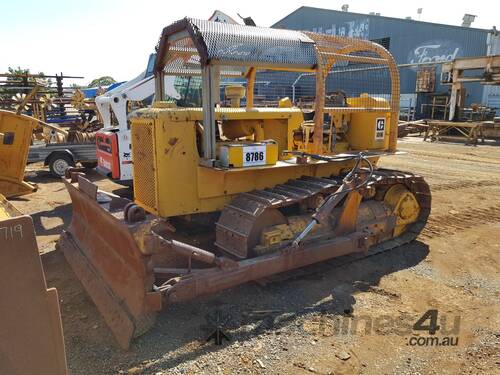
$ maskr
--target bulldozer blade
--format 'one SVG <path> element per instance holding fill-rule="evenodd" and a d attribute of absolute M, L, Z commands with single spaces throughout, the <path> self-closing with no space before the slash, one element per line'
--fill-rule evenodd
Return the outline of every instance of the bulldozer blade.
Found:
<path fill-rule="evenodd" d="M 24 181 L 15 181 L 6 179 L 4 176 L 0 176 L 0 191 L 5 197 L 12 198 L 32 193 L 37 191 L 37 186 Z"/>
<path fill-rule="evenodd" d="M 67 374 L 65 350 L 57 290 L 53 288 L 47 289 L 46 283 L 36 242 L 33 224 L 31 217 L 27 216 L 8 217 L 8 215 L 16 215 L 18 211 L 8 206 L 8 202 L 4 200 L 0 203 L 0 274 L 2 280 L 0 284 L 0 314 L 2 321 L 0 325 L 0 374 L 27 374 L 60 375 Z"/>
<path fill-rule="evenodd" d="M 28 154 L 33 132 L 38 120 L 32 117 L 24 115 L 19 115 L 10 111 L 0 110 L 0 193 L 9 198 L 28 194 L 33 192 L 37 189 L 36 185 L 23 181 L 25 168 L 28 158 Z"/>
<path fill-rule="evenodd" d="M 58 245 L 62 250 L 68 262 L 97 307 L 122 348 L 128 349 L 131 339 L 147 331 L 154 323 L 157 311 L 161 309 L 161 293 L 153 292 L 153 278 L 151 255 L 140 249 L 134 236 L 135 231 L 139 230 L 136 226 L 127 224 L 123 219 L 123 207 L 130 201 L 110 194 L 98 191 L 97 186 L 79 175 L 78 182 L 73 184 L 70 180 L 64 180 L 72 201 L 73 211 L 72 220 L 67 230 L 61 236 Z"/>
<path fill-rule="evenodd" d="M 9 203 L 5 197 L 1 194 L 0 195 L 0 221 L 6 219 L 18 216 L 21 216 L 21 212 L 11 204 Z"/>

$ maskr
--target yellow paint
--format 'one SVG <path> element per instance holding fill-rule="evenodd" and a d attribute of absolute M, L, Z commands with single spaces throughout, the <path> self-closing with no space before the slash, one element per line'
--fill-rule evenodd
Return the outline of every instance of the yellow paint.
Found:
<path fill-rule="evenodd" d="M 29 116 L 21 115 L 8 111 L 0 110 L 0 132 L 1 136 L 0 145 L 0 193 L 7 197 L 7 198 L 31 193 L 35 190 L 35 186 L 23 181 L 26 164 L 33 131 L 37 123 L 36 119 Z"/>
<path fill-rule="evenodd" d="M 225 94 L 226 98 L 230 100 L 231 104 L 231 107 L 240 107 L 240 101 L 245 95 L 245 90 L 244 86 L 240 85 L 230 85 L 225 87 Z"/>
<path fill-rule="evenodd" d="M 268 247 L 273 245 L 278 244 L 285 240 L 289 240 L 294 238 L 294 234 L 288 224 L 281 224 L 266 228 L 262 232 L 260 245 L 264 247 Z"/>
<path fill-rule="evenodd" d="M 19 216 L 21 215 L 21 212 L 16 209 L 12 204 L 11 205 L 1 193 L 0 195 L 0 221 L 6 219 Z"/>
<path fill-rule="evenodd" d="M 268 188 L 305 175 L 324 177 L 338 174 L 352 167 L 353 162 L 331 163 L 320 161 L 312 161 L 307 164 L 296 164 L 287 156 L 282 156 L 282 151 L 297 149 L 297 144 L 293 139 L 294 130 L 299 129 L 303 121 L 302 112 L 296 108 L 216 108 L 215 113 L 216 119 L 222 122 L 223 138 L 227 134 L 244 137 L 242 142 L 272 140 L 277 143 L 277 150 L 273 149 L 273 159 L 279 159 L 276 163 L 269 165 L 229 168 L 213 168 L 201 166 L 198 148 L 202 144 L 203 132 L 201 125 L 203 114 L 201 108 L 167 108 L 158 104 L 151 108 L 147 108 L 136 111 L 131 119 L 132 143 L 134 166 L 134 192 L 136 203 L 151 212 L 161 217 L 166 217 L 221 210 L 236 194 L 253 190 Z M 339 145 L 337 153 L 354 147 L 344 141 Z M 239 141 L 232 138 L 225 143 L 234 143 Z M 218 147 L 224 146 L 224 141 L 220 141 Z M 239 165 L 237 157 L 232 155 L 236 159 L 234 164 Z"/>
<path fill-rule="evenodd" d="M 278 144 L 274 141 L 268 141 L 266 142 L 240 142 L 236 143 L 220 142 L 218 143 L 219 147 L 219 160 L 223 161 L 223 166 L 228 167 L 241 168 L 245 166 L 244 156 L 245 158 L 245 150 L 253 149 L 255 147 L 265 147 L 265 159 L 263 158 L 261 162 L 262 165 L 275 165 L 278 159 Z M 248 163 L 254 155 L 248 154 L 246 156 L 250 158 L 247 162 Z M 261 155 L 256 155 L 263 157 L 264 153 Z M 256 152 L 251 154 L 256 154 Z"/>
<path fill-rule="evenodd" d="M 389 188 L 384 197 L 384 202 L 390 206 L 393 212 L 392 212 L 396 217 L 396 224 L 393 235 L 397 236 L 404 232 L 407 225 L 416 221 L 420 212 L 420 208 L 415 196 L 402 184 L 397 184 Z"/>
<path fill-rule="evenodd" d="M 287 97 L 280 99 L 278 104 L 279 108 L 292 108 L 293 106 L 292 101 Z"/>
<path fill-rule="evenodd" d="M 311 219 L 309 215 L 304 215 L 302 216 L 294 216 L 288 217 L 288 224 L 282 224 L 276 225 L 266 228 L 262 232 L 261 237 L 260 246 L 264 247 L 268 247 L 277 244 L 286 240 L 290 240 L 295 238 L 297 234 L 303 231 L 309 223 Z M 319 225 L 313 229 L 311 233 L 315 232 L 322 227 Z"/>
<path fill-rule="evenodd" d="M 350 118 L 350 124 L 346 134 L 349 145 L 353 149 L 376 149 L 378 150 L 387 149 L 389 145 L 390 125 L 390 109 L 389 104 L 385 99 L 362 96 L 360 97 L 347 99 L 348 106 L 355 107 L 361 107 L 369 109 L 364 112 L 357 112 L 349 114 Z M 376 131 L 377 119 L 385 119 L 385 127 L 382 137 L 377 137 Z M 387 111 L 370 111 L 369 108 L 387 108 Z"/>

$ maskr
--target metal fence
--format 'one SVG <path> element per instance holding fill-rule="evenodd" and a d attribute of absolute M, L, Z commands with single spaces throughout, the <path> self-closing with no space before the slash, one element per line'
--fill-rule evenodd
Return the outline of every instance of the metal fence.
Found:
<path fill-rule="evenodd" d="M 71 100 L 77 88 L 65 85 L 64 79 L 81 79 L 82 77 L 59 75 L 52 75 L 21 73 L 13 74 L 5 73 L 0 75 L 0 109 L 13 110 L 17 110 L 23 100 L 33 89 L 35 85 L 39 85 L 37 92 L 26 104 L 21 110 L 21 112 L 38 118 L 46 122 L 60 124 L 58 125 L 70 124 L 80 120 L 80 114 L 71 104 Z M 43 116 L 40 115 L 40 108 L 43 108 Z"/>
<path fill-rule="evenodd" d="M 336 67 L 330 71 L 326 80 L 326 105 L 339 94 L 349 97 L 358 97 L 364 94 L 375 97 L 381 97 L 389 101 L 391 93 L 391 84 L 388 66 L 365 64 L 350 64 Z M 271 70 L 267 71 L 259 71 L 256 76 L 254 91 L 254 106 L 276 106 L 280 99 L 288 97 L 294 105 L 303 108 L 312 107 L 316 93 L 316 78 L 315 73 L 302 73 Z M 225 78 L 221 83 L 221 99 L 224 99 L 224 87 L 236 84 L 246 86 L 246 79 Z"/>
<path fill-rule="evenodd" d="M 439 84 L 440 63 L 434 64 L 403 64 L 398 66 L 401 80 L 400 108 L 400 116 L 402 120 L 410 121 L 421 117 L 430 116 L 429 109 L 435 97 L 448 95 L 449 88 Z M 335 66 L 329 73 L 326 83 L 327 100 L 340 92 L 349 97 L 358 97 L 363 94 L 390 100 L 391 82 L 387 66 L 353 63 Z M 287 97 L 298 107 L 310 107 L 314 100 L 316 79 L 315 73 L 302 73 L 278 71 L 260 71 L 257 73 L 254 93 L 256 106 L 276 106 L 280 99 Z M 433 78 L 435 82 L 428 87 L 428 92 L 417 85 L 418 72 L 422 69 L 429 69 L 429 67 L 435 68 Z M 224 100 L 224 87 L 228 85 L 246 85 L 246 79 L 225 78 L 221 83 L 221 99 Z"/>

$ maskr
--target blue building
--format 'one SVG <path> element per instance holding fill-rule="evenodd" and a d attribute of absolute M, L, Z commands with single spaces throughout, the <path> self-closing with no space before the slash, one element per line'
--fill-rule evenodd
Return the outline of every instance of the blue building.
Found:
<path fill-rule="evenodd" d="M 446 62 L 458 57 L 480 56 L 500 53 L 500 37 L 496 31 L 467 27 L 439 24 L 407 19 L 400 19 L 371 14 L 363 14 L 302 6 L 276 23 L 271 27 L 278 28 L 310 31 L 329 34 L 367 39 L 377 42 L 388 49 L 400 65 L 411 65 L 400 68 L 401 88 L 402 100 L 412 98 L 416 101 L 416 78 L 418 67 L 414 64 Z M 499 87 L 485 87 L 477 83 L 467 85 L 466 104 L 475 103 L 482 103 L 494 107 L 498 106 L 500 95 Z M 439 84 L 440 70 L 440 65 L 436 65 L 436 78 L 435 93 L 447 93 L 448 87 Z M 416 105 L 418 113 L 420 105 Z"/>

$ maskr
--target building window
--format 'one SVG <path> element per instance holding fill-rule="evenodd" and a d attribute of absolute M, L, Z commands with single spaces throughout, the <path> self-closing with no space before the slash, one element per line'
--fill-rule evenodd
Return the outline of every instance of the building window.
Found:
<path fill-rule="evenodd" d="M 382 46 L 386 49 L 389 50 L 390 48 L 390 37 L 384 37 L 386 38 L 372 39 L 371 41 L 381 45 Z"/>

